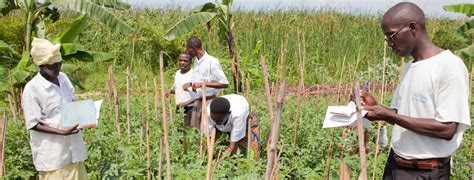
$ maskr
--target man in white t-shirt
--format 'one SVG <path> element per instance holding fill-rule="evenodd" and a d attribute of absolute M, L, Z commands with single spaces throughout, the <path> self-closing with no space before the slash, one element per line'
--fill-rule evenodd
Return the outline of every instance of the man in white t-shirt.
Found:
<path fill-rule="evenodd" d="M 205 93 L 208 105 L 212 101 L 223 88 L 227 88 L 229 83 L 223 71 L 219 62 L 215 57 L 211 56 L 202 48 L 202 44 L 200 39 L 196 37 L 192 37 L 187 40 L 186 45 L 186 50 L 190 53 L 193 58 L 195 57 L 193 69 L 193 75 L 192 80 L 184 85 L 183 89 L 193 89 L 190 91 L 192 99 L 196 99 L 194 104 L 193 113 L 191 121 L 192 126 L 196 127 L 200 127 L 201 117 L 201 103 L 202 93 L 201 89 L 203 81 L 206 84 Z"/>
<path fill-rule="evenodd" d="M 403 77 L 394 94 L 390 108 L 381 105 L 367 92 L 362 93 L 362 103 L 368 112 L 366 118 L 373 120 L 381 120 L 394 124 L 391 138 L 392 148 L 385 167 L 383 179 L 449 179 L 450 173 L 450 157 L 461 145 L 463 133 L 471 126 L 468 100 L 469 92 L 468 73 L 466 67 L 461 59 L 448 50 L 443 50 L 432 43 L 426 31 L 424 13 L 419 7 L 412 3 L 404 2 L 391 7 L 384 15 L 382 19 L 382 29 L 385 35 L 385 39 L 394 52 L 400 56 L 412 56 L 414 60 L 407 64 L 403 72 Z"/>
<path fill-rule="evenodd" d="M 32 152 L 34 166 L 39 173 L 39 179 L 87 179 L 87 173 L 83 161 L 87 160 L 87 151 L 83 140 L 81 131 L 77 125 L 71 128 L 60 128 L 61 118 L 60 107 L 62 104 L 71 102 L 75 99 L 73 86 L 68 78 L 64 73 L 60 72 L 62 62 L 59 44 L 54 45 L 44 39 L 33 38 L 31 53 L 33 60 L 40 70 L 37 75 L 26 84 L 22 96 L 22 106 L 24 113 L 26 127 L 30 134 L 30 144 Z"/>
<path fill-rule="evenodd" d="M 189 94 L 188 90 L 184 89 L 185 84 L 191 81 L 193 73 L 193 71 L 191 68 L 191 56 L 188 52 L 184 52 L 179 55 L 178 63 L 180 68 L 175 74 L 175 77 L 173 87 L 167 94 L 167 95 L 171 94 L 175 94 L 175 98 L 176 106 L 177 110 L 183 107 L 185 116 L 184 122 L 185 126 L 191 126 L 191 119 L 193 104 L 194 99 L 192 99 L 190 94 Z"/>
<path fill-rule="evenodd" d="M 249 105 L 247 101 L 244 96 L 233 94 L 229 94 L 214 99 L 207 108 L 207 111 L 209 119 L 209 132 L 212 132 L 212 129 L 215 128 L 217 133 L 224 133 L 229 135 L 229 145 L 224 152 L 231 154 L 235 153 L 239 149 L 245 151 L 247 144 L 247 119 L 249 115 Z"/>

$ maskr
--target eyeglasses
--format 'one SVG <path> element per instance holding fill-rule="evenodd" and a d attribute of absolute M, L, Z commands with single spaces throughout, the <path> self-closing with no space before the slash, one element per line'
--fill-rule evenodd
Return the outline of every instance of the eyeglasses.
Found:
<path fill-rule="evenodd" d="M 385 41 L 389 42 L 393 42 L 396 35 L 402 30 L 411 24 L 412 23 L 409 23 L 407 24 L 396 31 L 390 35 L 389 36 L 385 36 Z"/>

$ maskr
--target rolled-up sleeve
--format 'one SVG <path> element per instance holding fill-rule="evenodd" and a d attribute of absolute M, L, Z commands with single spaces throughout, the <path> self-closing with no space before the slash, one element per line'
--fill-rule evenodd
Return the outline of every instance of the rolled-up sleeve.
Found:
<path fill-rule="evenodd" d="M 41 108 L 39 103 L 39 99 L 33 95 L 26 89 L 22 96 L 22 107 L 24 112 L 26 128 L 29 130 L 35 126 L 39 123 L 42 116 L 41 112 Z"/>

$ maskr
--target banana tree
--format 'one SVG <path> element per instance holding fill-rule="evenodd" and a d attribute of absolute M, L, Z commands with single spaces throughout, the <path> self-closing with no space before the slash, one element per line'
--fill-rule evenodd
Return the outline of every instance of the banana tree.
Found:
<path fill-rule="evenodd" d="M 185 34 L 202 25 L 206 23 L 208 28 L 211 28 L 211 24 L 218 24 L 218 32 L 220 39 L 225 39 L 227 44 L 231 60 L 231 65 L 232 75 L 234 86 L 234 92 L 241 92 L 242 87 L 241 78 L 241 74 L 239 70 L 238 63 L 238 55 L 236 50 L 234 37 L 233 32 L 233 16 L 230 11 L 230 7 L 232 3 L 232 0 L 223 0 L 222 3 L 217 2 L 215 3 L 206 3 L 198 6 L 192 9 L 188 16 L 181 20 L 166 32 L 164 36 L 165 39 L 170 41 L 181 35 Z"/>
<path fill-rule="evenodd" d="M 30 61 L 30 53 L 31 37 L 33 33 L 38 37 L 44 38 L 46 33 L 45 19 L 50 18 L 53 22 L 59 18 L 58 8 L 63 8 L 71 11 L 80 12 L 81 14 L 71 26 L 58 35 L 49 39 L 54 43 L 61 43 L 61 52 L 64 60 L 75 59 L 92 62 L 99 62 L 113 59 L 112 55 L 102 52 L 89 51 L 83 46 L 74 42 L 81 31 L 85 28 L 88 17 L 96 20 L 106 25 L 113 30 L 129 34 L 135 31 L 122 20 L 111 13 L 105 8 L 112 8 L 120 10 L 129 9 L 131 6 L 118 0 L 46 0 L 43 2 L 37 2 L 33 0 L 25 0 L 21 3 L 15 0 L 0 0 L 0 11 L 4 16 L 14 9 L 20 9 L 26 21 L 23 51 L 21 55 L 13 50 L 12 48 L 2 41 L 0 43 L 0 63 L 5 63 L 6 65 L 0 68 L 7 67 L 7 69 L 11 69 L 9 75 L 0 81 L 0 92 L 6 92 L 11 93 L 14 98 L 16 98 L 15 87 L 22 87 L 28 78 L 39 69 Z M 62 69 L 65 72 L 72 72 L 79 68 L 72 64 L 64 63 Z M 80 84 L 72 80 L 73 83 L 81 88 Z M 3 54 L 7 54 L 7 56 L 1 56 Z M 11 86 L 11 91 L 7 88 Z"/>
<path fill-rule="evenodd" d="M 463 25 L 457 29 L 457 35 L 462 39 L 465 44 L 468 44 L 468 46 L 464 48 L 455 51 L 455 53 L 465 60 L 467 65 L 468 65 L 469 70 L 471 70 L 473 63 L 472 59 L 474 58 L 474 19 L 471 17 L 474 16 L 474 4 L 457 4 L 453 5 L 450 5 L 444 6 L 444 10 L 452 12 L 461 13 L 466 15 L 469 17 L 465 23 L 464 25 Z"/>

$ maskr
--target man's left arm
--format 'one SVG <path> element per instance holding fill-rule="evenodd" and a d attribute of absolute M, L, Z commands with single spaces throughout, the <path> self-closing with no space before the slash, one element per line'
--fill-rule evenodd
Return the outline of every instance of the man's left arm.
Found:
<path fill-rule="evenodd" d="M 392 124 L 396 124 L 409 130 L 417 133 L 436 138 L 447 140 L 451 140 L 456 132 L 459 124 L 455 120 L 448 122 L 441 122 L 433 118 L 415 118 L 397 114 L 395 111 L 391 111 L 387 108 L 380 105 L 376 105 L 374 106 L 364 106 L 364 109 L 368 111 L 367 118 L 374 120 L 383 120 L 387 122 Z"/>

